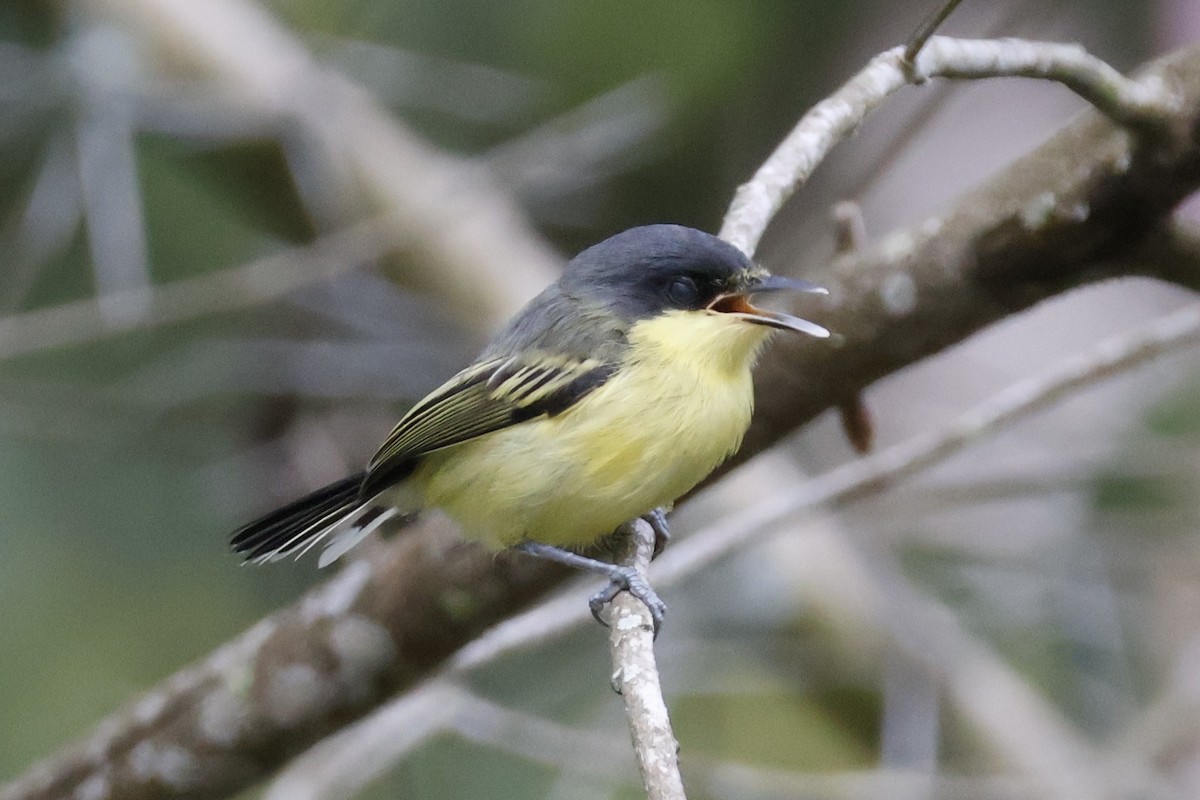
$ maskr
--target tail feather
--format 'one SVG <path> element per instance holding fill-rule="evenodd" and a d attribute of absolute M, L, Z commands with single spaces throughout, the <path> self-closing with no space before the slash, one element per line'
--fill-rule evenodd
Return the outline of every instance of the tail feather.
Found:
<path fill-rule="evenodd" d="M 277 560 L 293 553 L 302 554 L 347 522 L 357 517 L 361 511 L 376 511 L 359 495 L 364 475 L 359 473 L 331 484 L 260 518 L 238 529 L 231 538 L 231 547 L 235 552 L 243 554 L 247 561 L 264 562 Z M 367 523 L 372 531 L 375 526 L 368 524 L 375 520 L 377 514 L 369 512 Z M 342 538 L 339 533 L 331 540 L 331 544 Z M 331 559 L 322 558 L 322 566 Z"/>
<path fill-rule="evenodd" d="M 348 528 L 334 533 L 334 528 L 326 528 L 320 539 L 332 533 L 318 560 L 318 566 L 324 568 L 335 561 L 389 520 L 400 516 L 400 512 L 394 508 L 369 507 L 361 514 L 356 513 L 353 524 Z M 306 546 L 305 551 L 315 543 L 315 541 Z"/>

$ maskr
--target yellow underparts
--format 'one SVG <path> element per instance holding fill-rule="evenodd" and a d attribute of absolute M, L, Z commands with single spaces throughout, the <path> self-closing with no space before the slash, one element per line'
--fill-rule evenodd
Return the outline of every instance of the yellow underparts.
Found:
<path fill-rule="evenodd" d="M 753 409 L 751 366 L 770 329 L 732 317 L 704 311 L 674 311 L 633 325 L 627 360 L 607 382 L 562 414 L 520 424 L 426 456 L 410 482 L 426 507 L 439 507 L 456 520 L 468 535 L 499 549 L 526 539 L 572 548 L 592 543 L 626 521 L 673 501 L 698 483 L 739 447 Z"/>

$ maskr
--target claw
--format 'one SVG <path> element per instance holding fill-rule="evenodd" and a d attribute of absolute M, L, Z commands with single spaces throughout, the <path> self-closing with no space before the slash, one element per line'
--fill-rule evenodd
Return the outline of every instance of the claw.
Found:
<path fill-rule="evenodd" d="M 518 549 L 531 555 L 602 575 L 608 578 L 610 583 L 589 600 L 589 608 L 598 622 L 607 627 L 608 623 L 601 615 L 601 611 L 620 591 L 627 591 L 646 605 L 653 621 L 654 633 L 656 638 L 666 613 L 666 606 L 651 586 L 638 573 L 634 568 L 598 561 L 552 546 L 527 540 L 514 546 Z"/>
<path fill-rule="evenodd" d="M 603 617 L 602 612 L 605 607 L 613 600 L 618 593 L 625 589 L 615 577 L 606 587 L 598 592 L 590 598 L 588 602 L 592 615 L 599 623 L 605 627 L 609 627 L 608 621 Z"/>
<path fill-rule="evenodd" d="M 611 602 L 619 592 L 626 591 L 646 605 L 652 619 L 655 639 L 657 637 L 666 614 L 667 607 L 652 587 L 631 567 L 614 567 L 609 584 L 590 598 L 589 607 L 594 617 L 603 625 L 608 627 L 608 622 L 600 615 L 603 608 Z"/>

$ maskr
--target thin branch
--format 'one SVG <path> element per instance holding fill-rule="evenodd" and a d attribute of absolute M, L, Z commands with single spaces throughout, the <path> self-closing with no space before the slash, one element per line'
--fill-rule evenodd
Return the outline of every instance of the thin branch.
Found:
<path fill-rule="evenodd" d="M 1045 787 L 1031 780 L 998 775 L 978 777 L 949 774 L 932 775 L 910 770 L 878 769 L 849 772 L 806 773 L 733 763 L 711 764 L 701 763 L 696 771 L 713 797 L 752 797 L 761 800 L 806 800 L 810 798 L 838 798 L 842 800 L 879 800 L 883 798 L 970 798 L 974 800 L 1044 800 Z"/>
<path fill-rule="evenodd" d="M 291 120 L 313 139 L 326 163 L 340 171 L 343 182 L 354 187 L 373 213 L 392 213 L 407 256 L 399 281 L 453 298 L 464 319 L 485 331 L 494 330 L 531 296 L 555 276 L 560 260 L 532 230 L 508 195 L 493 182 L 487 171 L 432 147 L 406 128 L 357 85 L 317 63 L 297 40 L 262 8 L 245 0 L 208 0 L 200 5 L 190 0 L 80 0 L 80 8 L 132 32 L 148 52 L 169 54 L 171 73 L 191 69 L 220 86 L 227 98 Z"/>
<path fill-rule="evenodd" d="M 945 83 L 937 86 L 923 86 L 921 102 L 916 110 L 904 120 L 900 130 L 880 144 L 880 150 L 874 154 L 859 177 L 851 179 L 845 187 L 839 187 L 843 196 L 860 200 L 891 171 L 920 138 L 938 116 L 942 114 L 955 97 L 953 84 Z M 1066 6 L 1051 6 L 1037 0 L 1015 0 L 1009 3 L 994 4 L 978 32 L 978 39 L 998 39 L 1004 30 L 1016 25 L 1040 29 L 1046 27 L 1047 20 L 1065 12 Z M 956 0 L 931 15 L 925 24 L 929 26 L 927 30 L 918 29 L 909 39 L 905 49 L 911 51 L 906 69 L 912 70 L 911 58 L 945 20 L 960 3 Z M 977 26 L 982 22 L 973 18 L 972 25 Z"/>
<path fill-rule="evenodd" d="M 119 76 L 132 71 L 128 41 L 97 31 L 81 37 L 69 60 L 82 66 L 75 73 L 81 96 L 75 128 L 76 152 L 84 216 L 100 312 L 115 323 L 136 321 L 147 309 L 131 300 L 144 295 L 151 282 L 147 236 L 138 177 L 135 123 L 131 100 L 125 95 Z M 96 70 L 81 65 L 104 62 L 109 68 Z M 110 303 L 109 299 L 115 294 L 122 293 L 122 302 Z"/>
<path fill-rule="evenodd" d="M 883 101 L 912 81 L 913 76 L 958 78 L 1019 77 L 1039 78 L 1063 83 L 1120 124 L 1161 127 L 1179 107 L 1179 100 L 1166 91 L 1160 79 L 1150 74 L 1141 80 L 1128 79 L 1078 46 L 1015 40 L 967 40 L 933 36 L 917 55 L 911 70 L 905 68 L 905 49 L 901 46 L 881 53 L 839 90 L 813 107 L 747 183 L 738 188 L 719 235 L 752 255 L 767 225 L 794 191 L 804 183 L 832 148 L 855 130 Z"/>
<path fill-rule="evenodd" d="M 949 17 L 960 4 L 962 0 L 949 0 L 949 2 L 942 2 L 938 9 L 929 15 L 909 38 L 905 46 L 903 57 L 903 62 L 910 70 L 917 55 L 936 31 Z"/>
<path fill-rule="evenodd" d="M 602 184 L 616 174 L 629 170 L 648 159 L 655 138 L 666 125 L 668 104 L 661 81 L 655 76 L 642 76 L 593 98 L 487 151 L 480 159 L 509 189 L 523 199 L 530 213 L 544 220 L 559 223 L 579 215 L 603 199 Z"/>
<path fill-rule="evenodd" d="M 612 601 L 608 619 L 613 663 L 612 686 L 623 698 L 635 754 L 648 800 L 686 800 L 678 763 L 678 748 L 663 695 L 654 650 L 654 622 L 644 602 L 623 591 Z M 654 549 L 654 533 L 644 520 L 636 520 L 623 527 L 627 535 L 616 562 L 634 567 L 640 575 L 645 575 Z"/>
<path fill-rule="evenodd" d="M 542 78 L 503 69 L 493 65 L 460 60 L 425 51 L 409 49 L 376 41 L 324 33 L 315 36 L 310 33 L 306 38 L 327 62 L 368 88 L 388 106 L 407 108 L 433 108 L 466 122 L 502 126 L 521 125 L 544 101 L 549 89 L 549 82 Z"/>
<path fill-rule="evenodd" d="M 541 764 L 574 771 L 591 777 L 627 780 L 630 771 L 628 745 L 615 736 L 603 735 L 586 729 L 567 726 L 496 704 L 473 694 L 449 680 L 437 679 L 416 687 L 361 723 L 328 737 L 293 761 L 278 775 L 264 795 L 264 800 L 337 800 L 354 797 L 384 775 L 388 768 L 435 736 L 448 733 Z"/>
<path fill-rule="evenodd" d="M 840 255 L 857 253 L 865 246 L 867 237 L 865 220 L 860 206 L 854 201 L 842 201 L 834 205 L 831 214 L 834 227 L 835 253 Z M 872 450 L 874 438 L 874 427 L 872 417 L 860 391 L 843 400 L 837 406 L 844 434 L 857 453 L 864 454 Z"/>
<path fill-rule="evenodd" d="M 101 296 L 0 318 L 0 360 L 39 351 L 92 342 L 105 336 L 153 327 L 255 306 L 296 289 L 337 275 L 379 258 L 400 245 L 394 217 L 389 215 L 363 221 L 345 230 L 326 235 L 307 245 L 290 248 L 237 267 L 165 284 L 110 292 Z M 141 309 L 139 314 L 105 313 L 113 309 Z"/>
<path fill-rule="evenodd" d="M 1042 785 L 1045 796 L 1075 800 L 1099 797 L 1106 778 L 1104 757 L 1061 711 L 1046 699 L 1024 676 L 963 625 L 954 609 L 918 590 L 886 554 L 879 558 L 851 552 L 848 558 L 866 575 L 881 599 L 874 627 L 882 629 L 899 655 L 918 667 L 948 699 L 948 705 L 982 737 L 985 746 L 1007 765 Z"/>
<path fill-rule="evenodd" d="M 296 759 L 277 776 L 263 796 L 264 800 L 334 800 L 353 797 L 382 775 L 382 765 L 390 764 L 435 736 L 452 729 L 454 721 L 470 701 L 470 696 L 460 688 L 443 681 L 435 681 L 411 689 L 384 710 L 350 729 L 330 735 Z M 346 738 L 353 732 L 355 747 L 344 747 Z"/>
<path fill-rule="evenodd" d="M 1021 77 L 1047 80 L 1063 84 L 1117 123 L 1135 128 L 1157 129 L 1167 123 L 1179 106 L 1179 99 L 1167 90 L 1158 78 L 1136 79 L 1128 78 L 1078 45 L 1029 41 L 1011 38 L 995 40 L 963 40 L 935 36 L 916 57 L 914 72 L 921 76 L 957 79 L 973 79 L 997 77 Z"/>

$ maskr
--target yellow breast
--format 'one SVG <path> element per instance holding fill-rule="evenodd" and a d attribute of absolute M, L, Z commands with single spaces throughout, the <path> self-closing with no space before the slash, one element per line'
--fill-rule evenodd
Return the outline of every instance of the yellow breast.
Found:
<path fill-rule="evenodd" d="M 471 535 L 499 548 L 527 539 L 562 546 L 588 545 L 623 523 L 686 493 L 736 450 L 749 423 L 753 405 L 751 366 L 768 329 L 718 314 L 694 311 L 669 313 L 633 325 L 627 362 L 603 385 L 562 414 L 520 424 L 427 456 L 412 478 L 425 506 L 442 508 Z"/>

